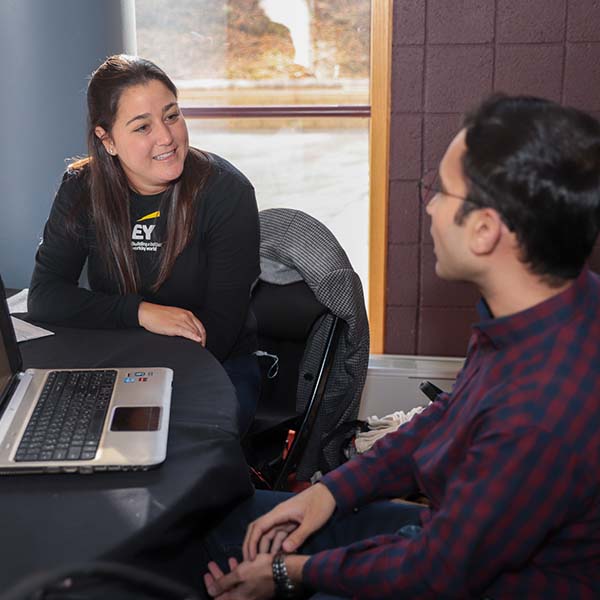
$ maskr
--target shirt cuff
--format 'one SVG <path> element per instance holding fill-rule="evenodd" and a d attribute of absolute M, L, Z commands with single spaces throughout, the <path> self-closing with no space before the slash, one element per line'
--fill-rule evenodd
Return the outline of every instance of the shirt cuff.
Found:
<path fill-rule="evenodd" d="M 123 327 L 139 327 L 139 321 L 138 316 L 139 306 L 143 300 L 141 296 L 134 294 L 129 294 L 124 297 L 120 318 Z"/>
<path fill-rule="evenodd" d="M 330 576 L 327 575 L 327 556 L 328 552 L 324 551 L 310 557 L 308 561 L 304 564 L 302 571 L 302 584 L 312 590 L 334 594 L 339 594 L 343 592 L 335 585 L 335 579 L 332 581 Z"/>

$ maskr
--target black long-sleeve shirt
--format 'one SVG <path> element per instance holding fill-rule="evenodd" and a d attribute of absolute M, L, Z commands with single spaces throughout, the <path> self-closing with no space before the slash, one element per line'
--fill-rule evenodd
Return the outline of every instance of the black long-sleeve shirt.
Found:
<path fill-rule="evenodd" d="M 254 319 L 248 307 L 251 286 L 259 274 L 259 224 L 254 189 L 242 173 L 221 157 L 212 154 L 211 174 L 199 198 L 194 237 L 175 261 L 171 274 L 156 292 L 150 290 L 156 276 L 165 226 L 165 216 L 160 215 L 161 194 L 145 196 L 130 192 L 132 243 L 140 275 L 140 288 L 137 294 L 120 294 L 117 283 L 103 265 L 98 249 L 105 241 L 98 238 L 90 215 L 88 171 L 67 172 L 55 198 L 37 254 L 28 300 L 29 316 L 34 320 L 85 328 L 115 328 L 138 327 L 138 306 L 143 301 L 189 309 L 203 322 L 207 332 L 207 347 L 219 360 L 256 350 Z M 78 286 L 86 260 L 90 290 Z M 78 234 L 74 234 L 66 225 L 70 214 L 75 214 Z"/>

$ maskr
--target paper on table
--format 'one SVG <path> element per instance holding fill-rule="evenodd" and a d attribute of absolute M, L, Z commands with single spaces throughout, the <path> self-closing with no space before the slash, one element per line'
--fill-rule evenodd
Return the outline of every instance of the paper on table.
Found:
<path fill-rule="evenodd" d="M 54 332 L 42 328 L 31 324 L 15 317 L 11 316 L 12 321 L 17 341 L 18 342 L 26 341 L 48 336 L 50 335 L 54 335 Z"/>
<path fill-rule="evenodd" d="M 18 342 L 54 335 L 54 332 L 36 326 L 15 317 L 11 317 L 17 341 Z M 9 308 L 9 313 L 23 313 L 27 312 L 27 306 L 28 288 L 26 288 L 6 300 Z"/>
<path fill-rule="evenodd" d="M 27 312 L 27 308 L 28 288 L 25 288 L 7 299 L 7 303 L 11 314 L 18 313 L 23 313 Z"/>

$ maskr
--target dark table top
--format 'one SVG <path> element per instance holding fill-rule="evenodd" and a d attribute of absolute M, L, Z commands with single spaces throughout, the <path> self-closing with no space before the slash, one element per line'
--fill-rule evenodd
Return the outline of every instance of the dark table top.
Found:
<path fill-rule="evenodd" d="M 124 556 L 158 540 L 167 529 L 181 518 L 194 514 L 208 518 L 219 509 L 252 493 L 248 472 L 239 443 L 236 421 L 237 409 L 234 389 L 221 366 L 208 351 L 188 340 L 155 335 L 141 329 L 117 330 L 83 330 L 43 325 L 57 335 L 19 344 L 26 368 L 133 367 L 172 367 L 174 378 L 167 458 L 161 467 L 144 472 L 106 472 L 90 474 L 0 475 L 0 529 L 3 541 L 0 553 L 0 590 L 8 587 L 33 572 L 107 556 Z"/>

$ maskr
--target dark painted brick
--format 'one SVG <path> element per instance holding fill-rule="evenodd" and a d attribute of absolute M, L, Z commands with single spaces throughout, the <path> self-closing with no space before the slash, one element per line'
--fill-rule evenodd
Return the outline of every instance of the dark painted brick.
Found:
<path fill-rule="evenodd" d="M 390 189 L 388 211 L 388 239 L 389 243 L 396 244 L 400 243 L 409 244 L 414 244 L 419 242 L 419 233 L 420 203 L 417 185 L 417 180 L 411 181 L 390 181 Z"/>
<path fill-rule="evenodd" d="M 461 43 L 484 43 L 493 41 L 494 35 L 494 0 L 429 0 L 427 19 L 427 37 L 428 43 L 456 44 Z"/>
<path fill-rule="evenodd" d="M 424 172 L 433 169 L 437 169 L 442 158 L 449 144 L 461 128 L 462 118 L 462 114 L 445 114 L 441 115 L 433 114 L 426 114 L 424 122 Z"/>
<path fill-rule="evenodd" d="M 390 179 L 418 179 L 421 175 L 422 120 L 421 116 L 395 113 L 391 118 L 390 163 Z"/>
<path fill-rule="evenodd" d="M 418 283 L 419 249 L 418 245 L 403 245 L 389 244 L 388 250 L 387 290 L 386 303 L 390 306 L 416 306 L 418 301 Z"/>
<path fill-rule="evenodd" d="M 439 356 L 448 356 L 465 357 L 468 342 L 471 332 L 471 324 L 477 321 L 477 314 L 474 309 L 460 308 L 426 308 L 420 308 L 419 327 L 419 334 L 417 346 L 417 354 Z"/>
<path fill-rule="evenodd" d="M 600 110 L 600 43 L 583 43 L 581 44 L 567 44 L 564 91 L 564 99 L 565 103 L 585 110 L 596 111 Z"/>
<path fill-rule="evenodd" d="M 425 2 L 422 0 L 397 0 L 394 2 L 393 33 L 393 43 L 404 44 L 423 44 L 425 36 Z"/>
<path fill-rule="evenodd" d="M 417 112 L 422 110 L 422 86 L 424 63 L 424 46 L 394 46 L 393 51 L 392 74 L 392 111 L 401 112 Z"/>
<path fill-rule="evenodd" d="M 498 0 L 496 22 L 496 40 L 501 43 L 556 42 L 563 42 L 565 32 L 566 0 Z"/>
<path fill-rule="evenodd" d="M 472 284 L 460 282 L 453 282 L 442 280 L 435 272 L 435 268 L 436 258 L 431 245 L 423 245 L 421 249 L 421 266 L 420 270 L 421 282 L 421 296 L 419 302 L 420 306 L 467 307 L 473 307 L 477 302 L 480 296 L 476 287 Z"/>
<path fill-rule="evenodd" d="M 599 0 L 576 0 L 569 2 L 568 11 L 568 16 L 567 37 L 568 41 L 600 41 L 600 4 Z"/>
<path fill-rule="evenodd" d="M 416 307 L 387 307 L 386 318 L 386 330 L 384 346 L 384 352 L 390 354 L 416 354 L 416 319 L 417 311 Z"/>
<path fill-rule="evenodd" d="M 560 102 L 562 89 L 562 70 L 564 51 L 563 45 L 544 45 L 522 44 L 520 45 L 499 45 L 496 52 L 495 69 L 495 89 L 501 91 L 512 94 L 528 94 L 542 97 Z"/>
<path fill-rule="evenodd" d="M 484 45 L 473 45 L 471 46 L 433 46 L 428 49 L 426 69 L 426 84 L 425 105 L 427 112 L 462 112 L 471 108 L 491 92 L 492 84 L 492 47 Z"/>

